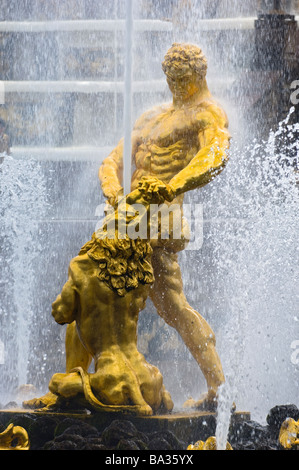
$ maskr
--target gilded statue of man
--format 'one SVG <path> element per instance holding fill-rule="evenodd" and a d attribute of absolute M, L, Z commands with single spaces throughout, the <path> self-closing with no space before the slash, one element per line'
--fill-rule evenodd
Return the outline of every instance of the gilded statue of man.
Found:
<path fill-rule="evenodd" d="M 133 192 L 142 177 L 156 177 L 166 185 L 165 199 L 182 207 L 184 192 L 205 186 L 224 169 L 227 159 L 227 153 L 230 139 L 227 116 L 211 95 L 206 82 L 207 61 L 201 49 L 195 45 L 181 44 L 174 44 L 167 52 L 162 65 L 173 99 L 172 103 L 160 105 L 146 112 L 137 120 L 132 133 L 132 157 L 135 168 L 131 188 Z M 195 405 L 214 410 L 217 400 L 217 389 L 225 381 L 220 360 L 216 350 L 214 333 L 203 317 L 189 305 L 184 294 L 182 279 L 177 253 L 185 247 L 188 241 L 187 236 L 177 240 L 171 238 L 167 240 L 152 240 L 153 255 L 152 260 L 155 281 L 149 294 L 158 313 L 170 326 L 176 329 L 202 370 L 207 383 L 208 391 Z M 122 190 L 123 152 L 123 139 L 100 166 L 99 176 L 103 192 L 109 203 L 114 207 Z M 69 325 L 67 333 L 67 370 L 82 365 L 86 368 L 88 363 L 88 356 L 77 337 L 76 329 Z"/>

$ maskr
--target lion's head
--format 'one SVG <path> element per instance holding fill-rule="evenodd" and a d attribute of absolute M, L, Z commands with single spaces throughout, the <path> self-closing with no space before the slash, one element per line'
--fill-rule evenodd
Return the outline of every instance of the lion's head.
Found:
<path fill-rule="evenodd" d="M 139 238 L 135 240 L 131 239 L 127 236 L 123 239 L 98 238 L 94 232 L 91 240 L 81 249 L 79 255 L 87 253 L 90 258 L 98 264 L 98 278 L 105 283 L 120 296 L 124 296 L 126 292 L 136 288 L 141 284 L 151 284 L 155 281 L 151 261 L 152 248 L 148 242 Z"/>

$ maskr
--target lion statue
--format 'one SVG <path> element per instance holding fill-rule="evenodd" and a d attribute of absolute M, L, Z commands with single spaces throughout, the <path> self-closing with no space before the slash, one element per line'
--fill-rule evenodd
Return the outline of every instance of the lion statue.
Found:
<path fill-rule="evenodd" d="M 78 255 L 70 261 L 68 279 L 52 307 L 52 314 L 56 322 L 62 325 L 68 323 L 67 334 L 75 329 L 80 342 L 76 347 L 66 340 L 66 354 L 72 356 L 74 367 L 66 372 L 54 374 L 49 383 L 49 392 L 46 396 L 23 403 L 23 407 L 53 409 L 58 403 L 69 402 L 79 404 L 94 410 L 109 412 L 131 412 L 138 415 L 150 415 L 158 411 L 172 411 L 173 402 L 163 383 L 163 377 L 157 368 L 146 361 L 144 356 L 137 350 L 137 325 L 139 312 L 144 308 L 154 278 L 151 260 L 152 249 L 147 239 L 123 237 L 118 237 L 121 218 L 125 217 L 124 224 L 140 215 L 130 215 L 133 211 L 128 210 L 122 215 L 117 208 L 113 213 L 107 216 L 101 229 L 94 233 L 91 240 L 83 246 Z M 161 200 L 165 185 L 157 180 L 149 192 L 149 185 L 140 184 L 139 188 L 125 198 L 126 208 L 128 203 L 138 199 L 148 207 L 151 201 Z M 90 374 L 87 369 L 88 363 L 83 367 L 80 361 L 80 348 L 85 349 L 94 362 L 95 371 Z M 113 237 L 107 229 L 112 220 L 116 229 Z"/>

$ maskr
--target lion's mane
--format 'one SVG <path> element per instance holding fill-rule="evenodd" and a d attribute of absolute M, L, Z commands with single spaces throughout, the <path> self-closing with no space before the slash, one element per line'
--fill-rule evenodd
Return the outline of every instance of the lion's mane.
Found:
<path fill-rule="evenodd" d="M 136 288 L 141 284 L 151 284 L 155 281 L 151 261 L 152 249 L 148 241 L 138 238 L 136 240 L 130 239 L 127 234 L 125 239 L 118 239 L 117 237 L 112 239 L 106 238 L 98 238 L 94 232 L 91 240 L 84 245 L 80 251 L 79 255 L 86 254 L 94 261 L 98 264 L 98 279 L 103 282 L 120 296 L 124 296 L 126 292 Z"/>

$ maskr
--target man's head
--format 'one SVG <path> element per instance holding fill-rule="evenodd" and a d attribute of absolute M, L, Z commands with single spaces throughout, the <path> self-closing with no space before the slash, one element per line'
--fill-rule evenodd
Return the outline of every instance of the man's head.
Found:
<path fill-rule="evenodd" d="M 162 68 L 166 76 L 169 87 L 175 98 L 187 98 L 196 92 L 196 91 L 200 85 L 205 79 L 207 71 L 207 60 L 202 51 L 197 45 L 174 43 L 170 49 L 166 53 L 164 60 L 162 64 Z"/>

